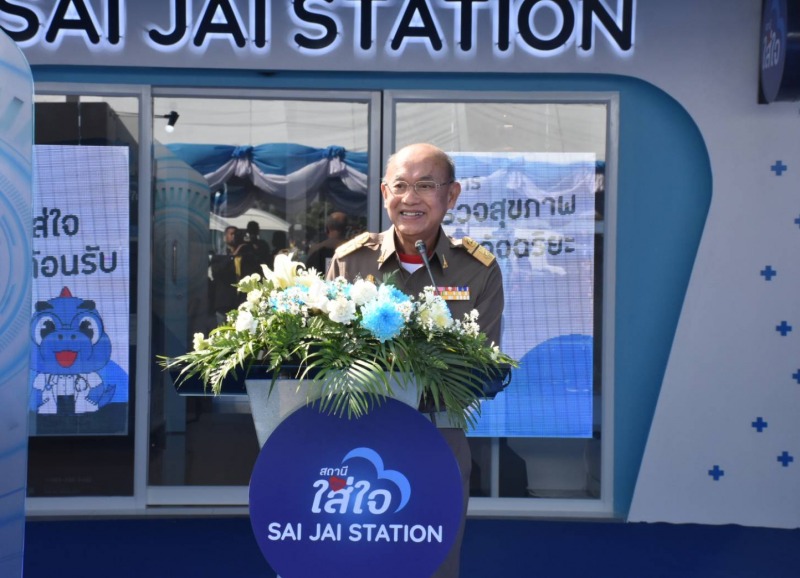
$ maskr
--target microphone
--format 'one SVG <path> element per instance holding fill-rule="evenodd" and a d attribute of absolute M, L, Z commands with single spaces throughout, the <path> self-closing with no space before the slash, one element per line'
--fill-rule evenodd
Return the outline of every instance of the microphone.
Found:
<path fill-rule="evenodd" d="M 435 294 L 438 294 L 438 292 L 434 278 L 432 272 L 428 258 L 426 245 L 423 240 L 417 240 L 415 243 L 415 247 L 421 256 L 425 267 L 429 275 Z"/>

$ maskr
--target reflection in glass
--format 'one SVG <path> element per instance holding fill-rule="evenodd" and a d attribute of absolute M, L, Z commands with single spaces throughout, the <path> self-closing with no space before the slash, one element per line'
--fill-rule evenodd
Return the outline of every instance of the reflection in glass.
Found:
<path fill-rule="evenodd" d="M 520 368 L 514 371 L 510 386 L 493 400 L 483 403 L 481 420 L 469 439 L 473 455 L 471 495 L 480 497 L 599 498 L 601 375 L 602 293 L 604 176 L 609 107 L 603 102 L 495 102 L 487 101 L 447 102 L 399 98 L 394 105 L 395 149 L 416 142 L 431 142 L 451 154 L 455 162 L 462 193 L 443 223 L 447 233 L 457 238 L 470 236 L 495 254 L 503 273 L 506 305 L 503 323 L 503 350 L 520 360 Z"/>
<path fill-rule="evenodd" d="M 225 321 L 225 314 L 245 298 L 232 287 L 239 279 L 272 264 L 275 254 L 285 253 L 322 271 L 336 246 L 366 229 L 368 104 L 350 102 L 181 98 L 156 98 L 154 104 L 153 355 L 175 356 L 190 349 L 194 332 L 205 333 Z M 174 377 L 154 365 L 150 417 L 151 439 L 149 479 L 150 485 L 246 485 L 259 449 L 243 386 L 234 383 L 221 397 L 205 396 L 200 383 L 174 388 Z M 181 116 L 172 133 L 164 133 L 160 117 L 174 109 Z"/>

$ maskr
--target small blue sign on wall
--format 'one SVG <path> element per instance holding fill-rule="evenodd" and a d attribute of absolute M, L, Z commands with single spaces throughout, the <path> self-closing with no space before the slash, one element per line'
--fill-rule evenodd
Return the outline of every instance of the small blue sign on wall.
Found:
<path fill-rule="evenodd" d="M 795 100 L 800 99 L 800 41 L 798 37 L 800 30 L 800 3 L 796 0 L 763 0 L 759 64 L 761 97 L 764 102 Z"/>
<path fill-rule="evenodd" d="M 255 465 L 250 484 L 250 516 L 255 537 L 268 563 L 284 578 L 324 575 L 356 578 L 430 576 L 443 561 L 454 542 L 459 527 L 462 504 L 461 476 L 454 455 L 435 427 L 416 410 L 391 398 L 367 415 L 357 419 L 338 418 L 309 407 L 302 408 L 283 421 L 265 443 Z"/>

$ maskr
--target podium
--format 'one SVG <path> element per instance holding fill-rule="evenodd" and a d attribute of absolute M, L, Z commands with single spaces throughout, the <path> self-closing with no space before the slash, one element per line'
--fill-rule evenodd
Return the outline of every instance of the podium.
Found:
<path fill-rule="evenodd" d="M 341 407 L 325 406 L 331 390 L 307 368 L 284 365 L 276 378 L 267 366 L 252 365 L 237 376 L 228 376 L 222 385 L 223 394 L 247 395 L 261 451 L 252 472 L 249 495 L 251 524 L 259 549 L 281 578 L 303 577 L 320 574 L 345 574 L 353 578 L 429 576 L 442 564 L 458 540 L 466 507 L 469 464 L 464 463 L 464 477 L 451 445 L 458 437 L 449 429 L 445 439 L 428 416 L 420 412 L 420 389 L 413 380 L 386 375 L 392 397 L 376 396 L 366 414 L 349 418 Z M 506 387 L 510 379 L 510 365 L 484 373 L 475 372 L 475 390 L 482 398 L 491 398 Z M 180 380 L 184 393 L 201 394 L 205 388 L 198 378 Z M 466 441 L 462 435 L 453 448 Z"/>
<path fill-rule="evenodd" d="M 318 401 L 324 386 L 312 380 L 254 378 L 251 374 L 245 381 L 261 450 L 250 481 L 250 518 L 255 538 L 265 558 L 281 578 L 293 578 L 322 574 L 369 578 L 379 575 L 391 578 L 431 575 L 449 553 L 457 537 L 461 523 L 464 500 L 460 470 L 452 451 L 430 420 L 418 411 L 419 390 L 411 380 L 405 387 L 392 378 L 389 384 L 395 396 L 378 401 L 367 415 L 351 418 L 320 410 Z"/>

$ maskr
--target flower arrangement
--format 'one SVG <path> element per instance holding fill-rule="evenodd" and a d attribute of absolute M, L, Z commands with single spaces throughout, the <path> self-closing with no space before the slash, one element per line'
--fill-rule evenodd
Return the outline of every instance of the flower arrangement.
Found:
<path fill-rule="evenodd" d="M 478 311 L 472 311 L 461 320 L 453 319 L 445 301 L 429 286 L 416 299 L 406 295 L 392 285 L 390 277 L 379 284 L 362 278 L 350 283 L 343 278 L 327 281 L 316 271 L 279 254 L 272 269 L 262 265 L 263 275 L 253 274 L 240 280 L 237 287 L 247 295 L 246 300 L 227 315 L 227 323 L 212 330 L 207 337 L 200 333 L 195 334 L 192 352 L 173 358 L 161 358 L 162 366 L 171 369 L 180 368 L 178 382 L 197 376 L 217 395 L 226 376 L 255 364 L 267 366 L 273 376 L 271 389 L 286 366 L 298 367 L 296 378 L 312 380 L 319 385 L 320 410 L 353 417 L 363 415 L 393 392 L 387 373 L 403 387 L 413 380 L 419 389 L 422 401 L 434 411 L 448 411 L 451 422 L 465 428 L 474 425 L 479 414 L 484 382 L 517 364 L 493 344 L 488 344 L 477 323 Z"/>

